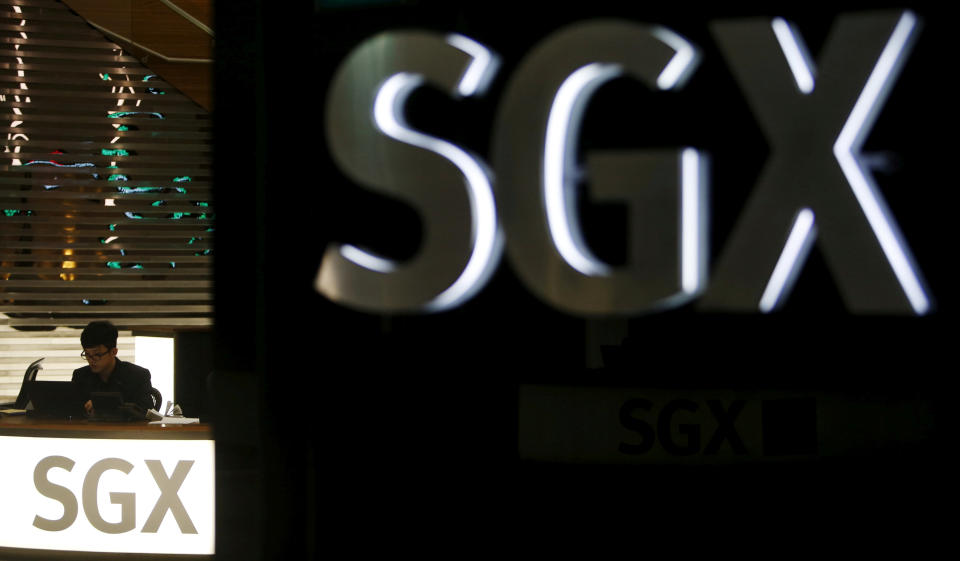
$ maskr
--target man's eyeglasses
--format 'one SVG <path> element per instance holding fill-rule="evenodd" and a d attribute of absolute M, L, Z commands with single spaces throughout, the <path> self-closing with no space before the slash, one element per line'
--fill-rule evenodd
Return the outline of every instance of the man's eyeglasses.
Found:
<path fill-rule="evenodd" d="M 81 351 L 80 355 L 82 359 L 89 361 L 97 362 L 102 358 L 111 353 L 109 351 L 102 353 L 88 353 L 85 351 Z"/>

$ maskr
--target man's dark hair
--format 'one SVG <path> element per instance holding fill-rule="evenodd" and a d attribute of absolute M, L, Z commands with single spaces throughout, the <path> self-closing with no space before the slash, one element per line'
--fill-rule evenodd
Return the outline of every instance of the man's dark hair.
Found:
<path fill-rule="evenodd" d="M 102 344 L 108 349 L 116 347 L 118 336 L 118 330 L 113 324 L 108 321 L 93 321 L 88 324 L 81 333 L 81 344 L 84 349 L 94 348 Z"/>

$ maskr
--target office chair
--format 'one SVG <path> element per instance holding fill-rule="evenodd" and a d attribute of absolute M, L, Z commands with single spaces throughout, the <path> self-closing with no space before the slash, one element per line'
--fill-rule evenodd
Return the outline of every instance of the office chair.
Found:
<path fill-rule="evenodd" d="M 42 369 L 41 362 L 46 359 L 43 357 L 31 363 L 26 369 L 18 396 L 15 402 L 11 403 L 4 403 L 0 404 L 0 408 L 24 409 L 29 402 L 29 397 L 25 391 L 26 382 L 35 381 L 38 371 Z"/>
<path fill-rule="evenodd" d="M 153 404 L 153 410 L 159 412 L 163 402 L 161 393 L 158 389 L 151 387 L 150 392 Z"/>

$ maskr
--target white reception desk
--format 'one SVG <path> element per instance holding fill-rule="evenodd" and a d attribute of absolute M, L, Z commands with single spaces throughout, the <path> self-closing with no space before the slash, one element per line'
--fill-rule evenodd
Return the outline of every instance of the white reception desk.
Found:
<path fill-rule="evenodd" d="M 211 427 L 206 424 L 178 425 L 153 425 L 146 423 L 111 423 L 79 421 L 49 421 L 20 416 L 0 418 L 0 558 L 46 559 L 163 558 L 212 558 L 214 553 L 215 509 L 215 454 Z"/>

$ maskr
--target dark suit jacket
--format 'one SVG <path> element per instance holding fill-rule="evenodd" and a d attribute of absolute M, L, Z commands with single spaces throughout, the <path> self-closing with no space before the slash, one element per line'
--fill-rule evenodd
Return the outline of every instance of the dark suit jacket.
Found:
<path fill-rule="evenodd" d="M 92 372 L 89 365 L 76 369 L 73 373 L 72 379 L 79 387 L 84 402 L 90 399 L 90 392 L 120 392 L 123 397 L 123 401 L 135 403 L 145 410 L 154 406 L 150 393 L 151 385 L 151 376 L 149 370 L 132 363 L 117 359 L 115 369 L 105 384 L 98 375 Z"/>

